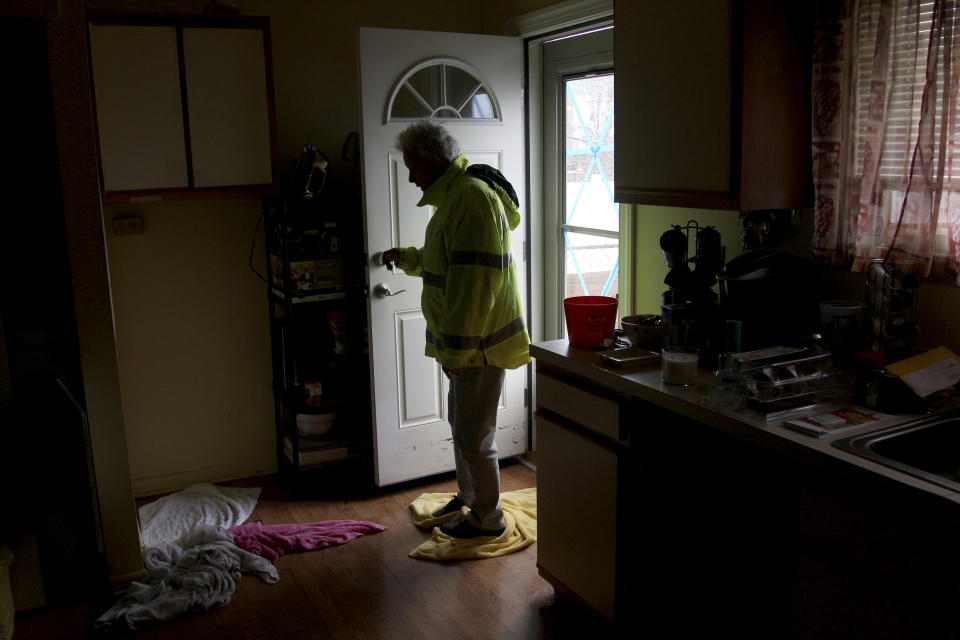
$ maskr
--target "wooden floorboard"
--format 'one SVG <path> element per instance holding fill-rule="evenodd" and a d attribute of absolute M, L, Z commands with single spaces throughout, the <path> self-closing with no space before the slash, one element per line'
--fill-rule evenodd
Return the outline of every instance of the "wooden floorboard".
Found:
<path fill-rule="evenodd" d="M 452 473 L 390 488 L 358 490 L 317 477 L 315 486 L 289 486 L 273 475 L 222 483 L 231 486 L 260 486 L 263 490 L 251 518 L 267 524 L 304 523 L 338 519 L 367 520 L 385 525 L 388 530 L 327 549 L 284 555 L 276 563 L 281 580 L 271 586 L 252 576 L 243 576 L 229 604 L 217 610 L 185 617 L 146 629 L 113 636 L 152 640 L 195 638 L 214 640 L 310 639 L 489 640 L 611 637 L 610 629 L 595 616 L 559 596 L 537 573 L 535 544 L 516 553 L 489 559 L 443 563 L 411 558 L 408 554 L 430 536 L 413 525 L 409 504 L 422 493 L 452 491 L 457 487 Z M 16 620 L 16 640 L 98 638 L 91 624 L 110 603 L 93 603 L 21 616 Z M 502 467 L 503 492 L 536 486 L 536 472 L 514 461 Z M 138 500 L 138 506 L 154 498 Z"/>

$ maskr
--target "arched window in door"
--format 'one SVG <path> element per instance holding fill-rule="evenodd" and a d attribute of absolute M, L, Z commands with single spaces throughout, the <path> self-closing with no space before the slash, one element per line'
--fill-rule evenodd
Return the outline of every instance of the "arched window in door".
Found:
<path fill-rule="evenodd" d="M 392 91 L 387 105 L 385 122 L 399 122 L 430 118 L 445 120 L 501 121 L 501 114 L 495 95 L 476 70 L 465 62 L 450 58 L 438 58 L 419 63 L 401 77 Z"/>

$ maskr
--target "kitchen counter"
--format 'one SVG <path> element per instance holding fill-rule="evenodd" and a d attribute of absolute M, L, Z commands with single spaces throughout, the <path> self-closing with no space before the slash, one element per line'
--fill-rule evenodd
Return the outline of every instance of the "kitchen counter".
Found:
<path fill-rule="evenodd" d="M 582 601 L 619 625 L 631 625 L 639 618 L 686 619 L 704 634 L 728 627 L 746 637 L 831 637 L 832 621 L 811 626 L 804 603 L 836 588 L 835 581 L 870 584 L 864 591 L 889 594 L 892 601 L 919 598 L 908 613 L 848 597 L 848 609 L 832 601 L 824 604 L 832 613 L 868 617 L 859 624 L 869 626 L 878 610 L 878 628 L 900 623 L 924 628 L 921 638 L 955 625 L 952 614 L 960 595 L 960 493 L 833 447 L 834 440 L 915 420 L 919 415 L 897 415 L 873 424 L 820 438 L 796 432 L 754 411 L 718 407 L 707 392 L 720 378 L 701 368 L 696 386 L 680 387 L 661 383 L 659 363 L 623 371 L 604 365 L 597 353 L 558 340 L 531 345 L 537 373 L 538 568 L 560 592 Z M 830 584 L 800 596 L 809 585 L 804 567 L 830 566 Z M 844 405 L 823 404 L 824 411 Z"/>
<path fill-rule="evenodd" d="M 700 368 L 696 385 L 687 387 L 665 384 L 660 380 L 660 363 L 627 370 L 616 369 L 602 364 L 600 356 L 592 350 L 570 346 L 566 339 L 532 344 L 530 350 L 539 367 L 544 365 L 575 376 L 613 391 L 627 395 L 759 445 L 775 450 L 809 464 L 848 465 L 877 475 L 918 491 L 944 498 L 960 506 L 960 492 L 934 484 L 838 449 L 831 444 L 835 441 L 856 434 L 867 433 L 915 420 L 923 416 L 915 414 L 900 414 L 872 424 L 819 438 L 803 434 L 783 426 L 783 421 L 768 423 L 765 416 L 749 409 L 732 410 L 717 406 L 708 400 L 708 389 L 720 381 L 710 370 Z M 827 411 L 844 405 L 827 403 L 820 408 Z M 644 429 L 641 425 L 632 435 L 642 438 Z M 957 407 L 956 402 L 944 409 Z"/>

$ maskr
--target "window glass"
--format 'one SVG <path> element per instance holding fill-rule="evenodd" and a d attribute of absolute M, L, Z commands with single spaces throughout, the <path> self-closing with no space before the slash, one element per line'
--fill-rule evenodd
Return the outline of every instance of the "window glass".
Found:
<path fill-rule="evenodd" d="M 568 232 L 564 232 L 565 256 L 565 297 L 584 295 L 602 295 L 615 297 L 618 291 L 619 243 L 618 239 L 596 235 Z"/>
<path fill-rule="evenodd" d="M 443 60 L 422 67 L 398 79 L 399 90 L 388 108 L 389 120 L 399 119 L 406 120 L 433 117 L 443 120 L 476 119 L 495 120 L 499 118 L 495 99 L 484 82 L 459 61 Z"/>
<path fill-rule="evenodd" d="M 407 83 L 426 103 L 435 108 L 443 104 L 441 89 L 441 69 L 439 65 L 436 65 L 419 70 L 408 79 Z"/>
<path fill-rule="evenodd" d="M 430 116 L 430 112 L 424 104 L 418 100 L 408 88 L 404 86 L 399 91 L 393 103 L 393 116 L 404 118 L 422 118 Z"/>
<path fill-rule="evenodd" d="M 619 229 L 619 207 L 614 201 L 614 74 L 601 74 L 565 80 L 564 149 L 565 167 L 565 223 L 563 227 L 565 261 L 564 296 L 583 295 L 615 296 L 617 292 L 619 244 L 617 233 Z"/>
<path fill-rule="evenodd" d="M 471 98 L 463 108 L 460 113 L 462 118 L 473 118 L 492 119 L 496 117 L 495 110 L 491 98 L 484 89 L 479 89 Z"/>
<path fill-rule="evenodd" d="M 618 209 L 613 200 L 614 174 L 614 75 L 609 74 L 566 81 L 565 165 L 567 190 L 566 205 L 566 224 L 585 226 L 614 231 L 619 229 Z"/>
<path fill-rule="evenodd" d="M 459 107 L 470 99 L 480 84 L 474 77 L 462 69 L 453 66 L 445 65 L 446 97 L 445 103 L 455 108 Z"/>

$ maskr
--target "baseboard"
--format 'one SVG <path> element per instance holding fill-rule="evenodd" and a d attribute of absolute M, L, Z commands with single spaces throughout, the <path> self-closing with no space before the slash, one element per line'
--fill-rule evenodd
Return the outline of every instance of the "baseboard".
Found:
<path fill-rule="evenodd" d="M 134 498 L 141 498 L 180 490 L 197 483 L 213 483 L 222 482 L 255 476 L 272 474 L 277 472 L 277 464 L 275 459 L 266 460 L 248 461 L 154 476 L 138 477 L 133 478 Z"/>
<path fill-rule="evenodd" d="M 535 472 L 537 471 L 536 462 L 536 452 L 532 451 L 526 451 L 523 455 L 518 457 L 519 462 L 524 466 L 530 469 Z"/>

